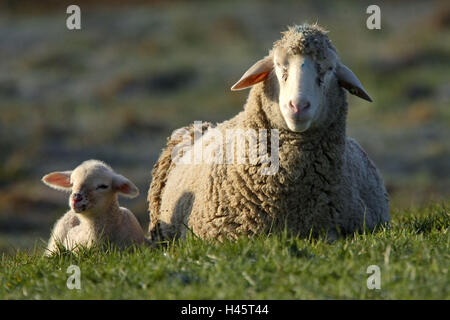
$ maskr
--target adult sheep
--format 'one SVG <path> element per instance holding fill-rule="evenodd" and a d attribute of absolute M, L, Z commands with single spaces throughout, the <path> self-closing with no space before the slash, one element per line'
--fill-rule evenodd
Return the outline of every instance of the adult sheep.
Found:
<path fill-rule="evenodd" d="M 323 29 L 316 25 L 291 26 L 274 45 L 268 56 L 255 63 L 231 89 L 236 90 L 252 87 L 244 110 L 228 121 L 212 126 L 208 124 L 199 129 L 192 125 L 176 131 L 169 140 L 153 170 L 153 179 L 148 196 L 151 223 L 149 229 L 152 239 L 169 239 L 173 237 L 184 237 L 188 228 L 201 238 L 235 238 L 241 235 L 249 236 L 284 229 L 291 233 L 304 237 L 325 234 L 330 238 L 376 227 L 389 222 L 388 196 L 379 173 L 373 163 L 356 141 L 346 136 L 346 124 L 347 106 L 345 88 L 352 94 L 369 101 L 370 97 L 352 71 L 340 62 L 334 47 Z M 279 147 L 275 150 L 272 145 L 266 149 L 272 155 L 278 153 L 278 166 L 275 174 L 267 174 L 268 164 L 260 155 L 257 161 L 242 163 L 223 163 L 211 161 L 192 161 L 196 148 L 213 144 L 211 136 L 218 140 L 218 132 L 224 134 L 236 129 L 247 130 L 271 129 L 269 136 L 278 138 Z M 236 153 L 236 147 L 229 148 L 233 141 L 228 139 L 224 146 L 218 143 L 211 154 L 222 154 L 226 149 Z M 252 156 L 249 141 L 246 148 L 246 159 Z"/>

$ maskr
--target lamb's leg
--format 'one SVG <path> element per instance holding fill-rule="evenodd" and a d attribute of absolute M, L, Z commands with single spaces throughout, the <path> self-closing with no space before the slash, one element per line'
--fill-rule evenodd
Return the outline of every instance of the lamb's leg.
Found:
<path fill-rule="evenodd" d="M 80 223 L 76 216 L 73 212 L 69 211 L 61 218 L 56 222 L 51 234 L 46 250 L 45 255 L 49 256 L 58 250 L 58 244 L 64 244 L 69 230 L 76 226 Z"/>

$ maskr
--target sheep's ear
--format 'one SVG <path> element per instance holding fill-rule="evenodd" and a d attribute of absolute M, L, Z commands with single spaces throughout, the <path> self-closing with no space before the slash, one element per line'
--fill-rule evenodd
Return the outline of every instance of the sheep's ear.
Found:
<path fill-rule="evenodd" d="M 139 194 L 139 189 L 129 180 L 123 176 L 121 175 L 116 174 L 113 178 L 112 184 L 113 190 L 114 190 L 125 196 L 130 198 L 134 198 L 138 196 Z"/>
<path fill-rule="evenodd" d="M 372 100 L 364 88 L 359 80 L 356 76 L 349 68 L 342 64 L 339 64 L 336 69 L 336 75 L 340 86 L 348 90 L 350 93 L 370 102 L 372 102 Z"/>
<path fill-rule="evenodd" d="M 265 80 L 273 68 L 273 59 L 270 55 L 257 62 L 245 72 L 241 79 L 232 86 L 231 89 L 233 91 L 241 90 L 252 86 L 255 84 Z"/>
<path fill-rule="evenodd" d="M 72 187 L 72 183 L 71 183 L 70 179 L 72 172 L 73 171 L 64 171 L 62 172 L 53 172 L 46 175 L 42 178 L 42 181 L 47 185 L 55 189 L 63 191 L 71 191 Z"/>

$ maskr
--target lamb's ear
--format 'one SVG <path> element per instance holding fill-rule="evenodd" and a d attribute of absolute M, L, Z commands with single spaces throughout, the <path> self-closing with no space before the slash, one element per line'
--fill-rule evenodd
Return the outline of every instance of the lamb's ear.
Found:
<path fill-rule="evenodd" d="M 46 175 L 42 178 L 42 181 L 47 185 L 55 189 L 63 191 L 71 191 L 72 187 L 72 182 L 71 184 L 70 179 L 72 172 L 73 171 L 64 171 L 62 172 L 53 172 Z"/>
<path fill-rule="evenodd" d="M 139 194 L 139 189 L 129 180 L 123 176 L 118 174 L 116 174 L 113 178 L 112 185 L 113 189 L 123 195 L 130 198 L 134 198 L 138 196 Z"/>
<path fill-rule="evenodd" d="M 273 68 L 273 59 L 270 55 L 257 62 L 251 67 L 246 71 L 239 81 L 234 84 L 231 88 L 232 91 L 241 90 L 252 86 L 255 84 L 265 80 Z"/>
<path fill-rule="evenodd" d="M 372 102 L 372 100 L 364 88 L 359 80 L 356 76 L 349 68 L 344 65 L 340 63 L 336 69 L 336 75 L 340 86 L 348 90 L 350 93 L 370 102 Z"/>

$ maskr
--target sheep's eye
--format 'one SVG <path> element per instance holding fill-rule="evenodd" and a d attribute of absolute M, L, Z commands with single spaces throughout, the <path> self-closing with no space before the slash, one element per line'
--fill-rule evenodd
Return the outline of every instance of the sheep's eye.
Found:
<path fill-rule="evenodd" d="M 101 186 L 100 184 L 97 188 L 97 190 L 102 189 L 106 189 L 109 187 L 107 185 L 103 184 Z"/>
<path fill-rule="evenodd" d="M 319 77 L 317 77 L 316 82 L 319 87 L 320 87 L 323 82 L 321 78 Z"/>
<path fill-rule="evenodd" d="M 288 75 L 288 71 L 286 67 L 285 69 L 283 69 L 282 75 L 282 79 L 285 81 L 287 81 Z"/>

